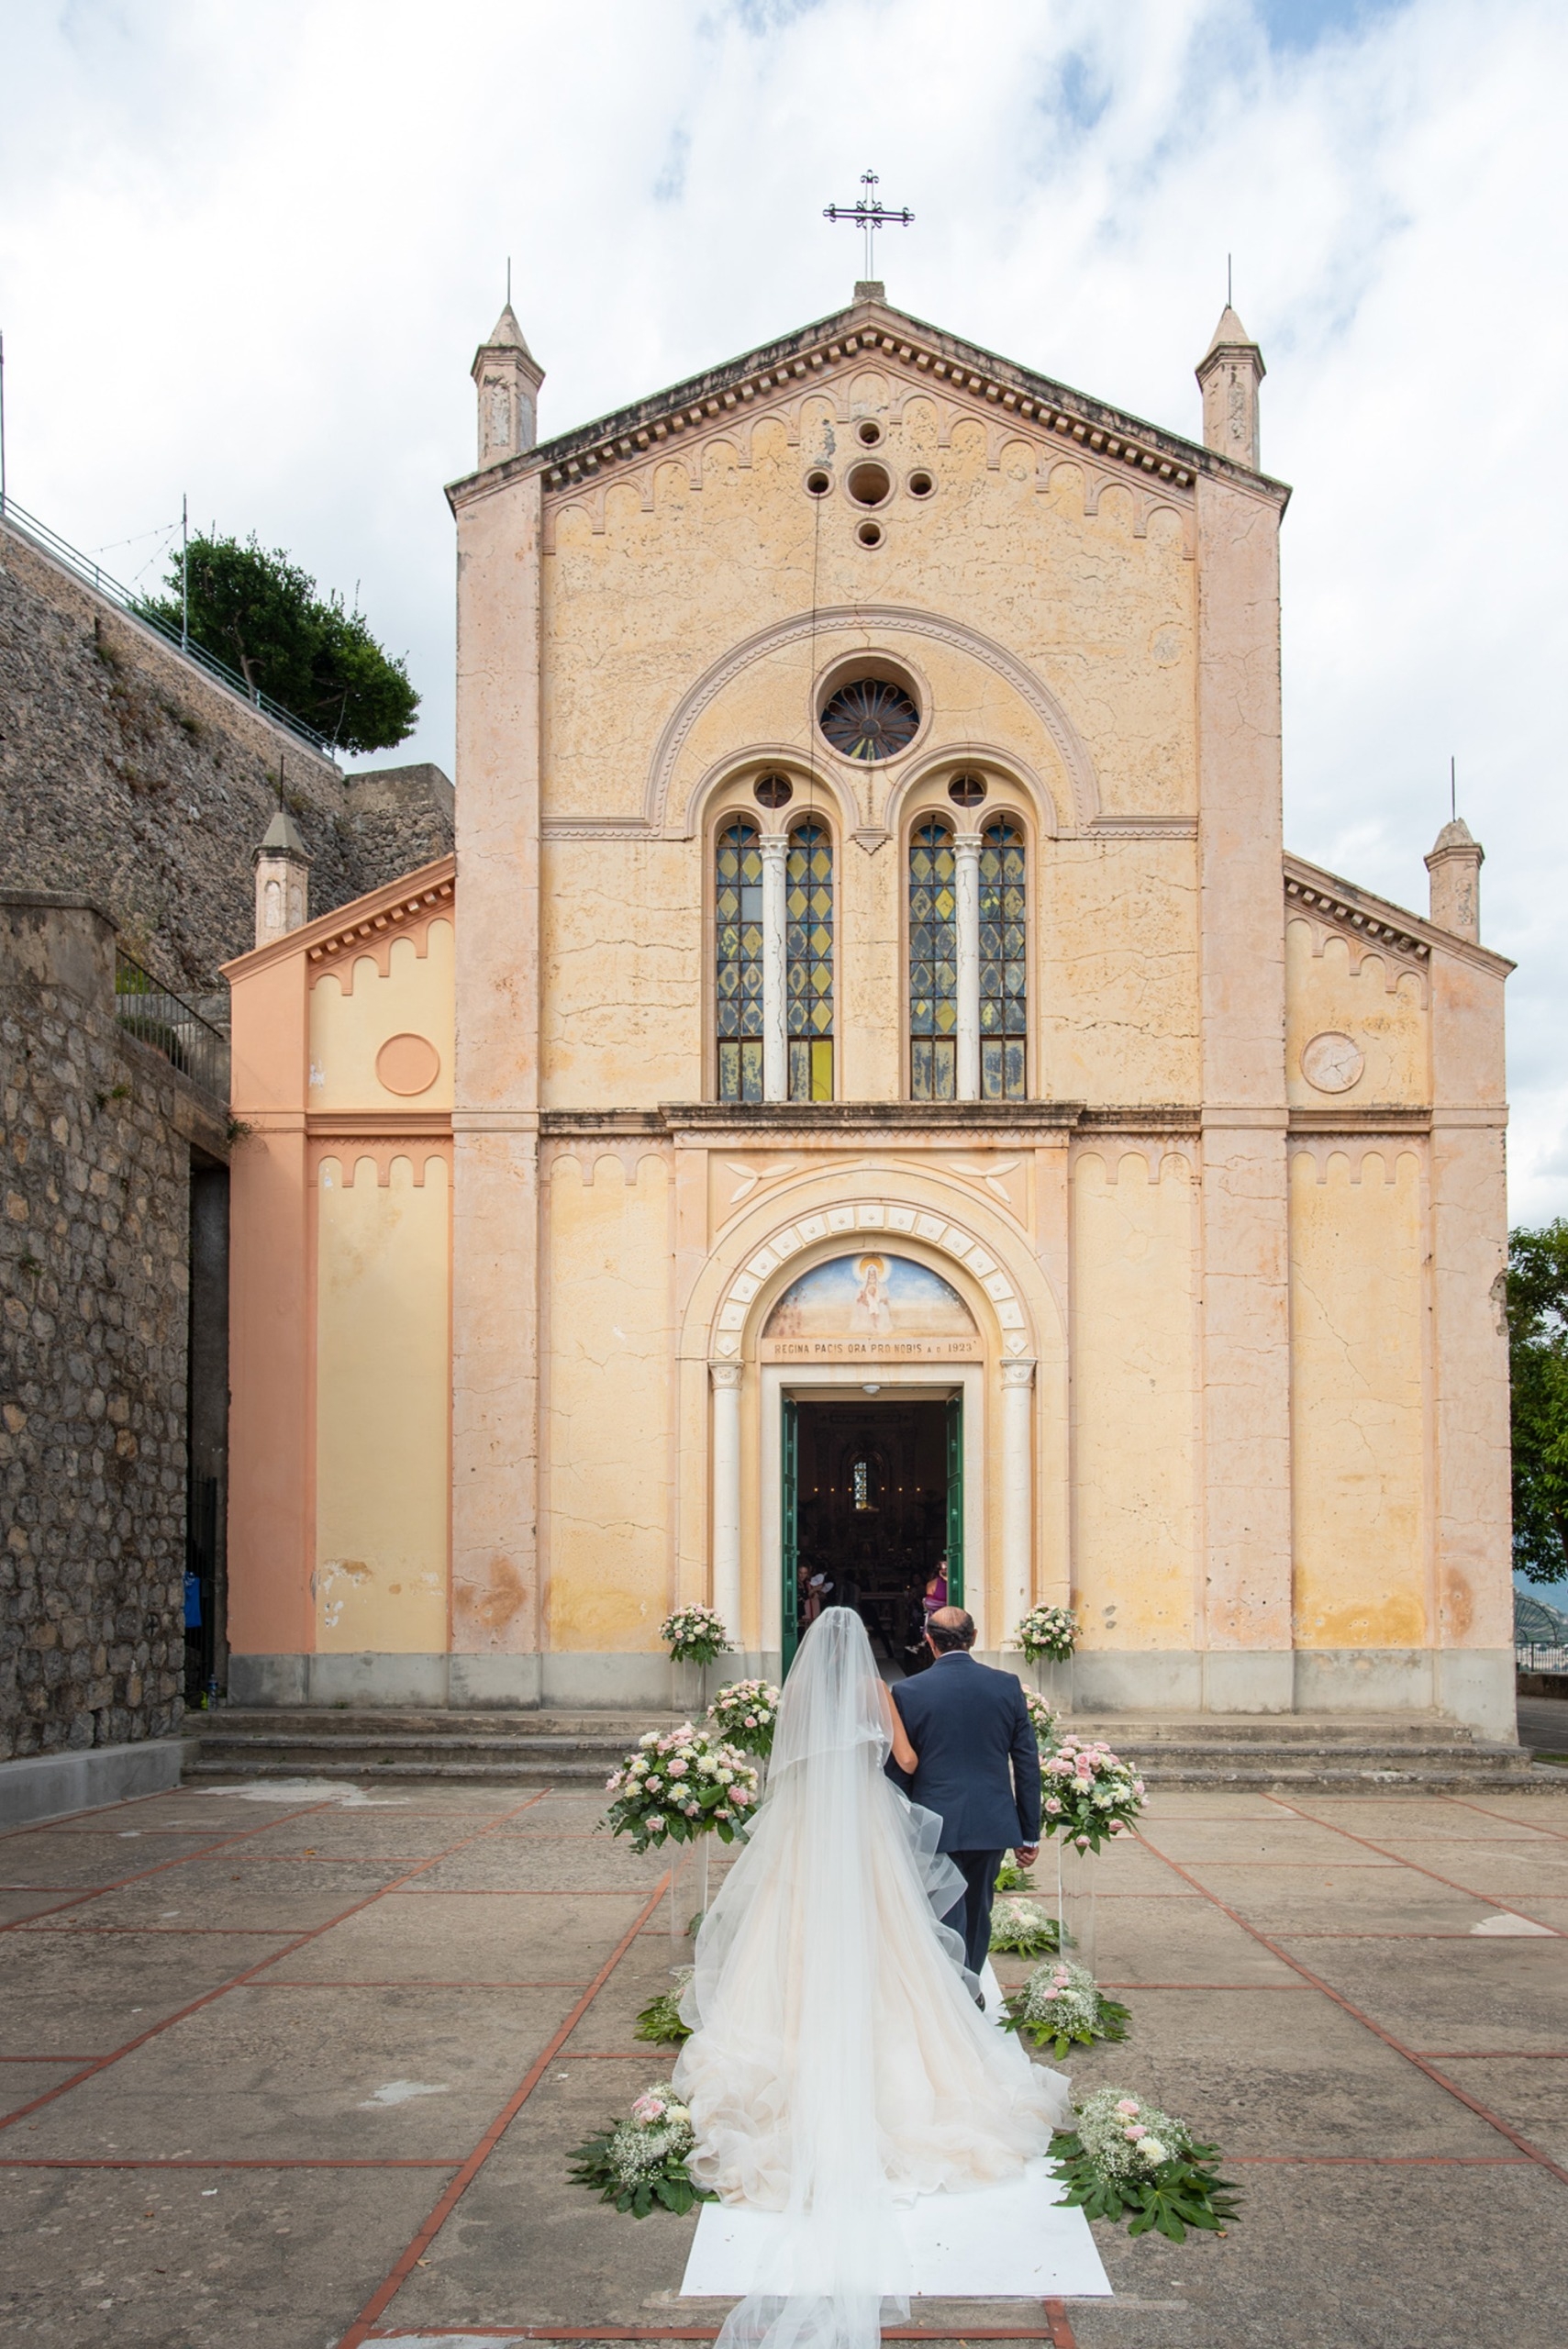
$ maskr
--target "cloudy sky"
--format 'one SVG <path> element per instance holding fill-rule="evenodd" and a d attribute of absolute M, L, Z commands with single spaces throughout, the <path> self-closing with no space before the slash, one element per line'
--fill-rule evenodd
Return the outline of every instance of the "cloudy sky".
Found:
<path fill-rule="evenodd" d="M 1194 366 L 1214 327 L 1232 252 L 1238 308 L 1266 353 L 1264 464 L 1296 487 L 1285 526 L 1286 839 L 1293 848 L 1418 910 L 1455 754 L 1461 809 L 1485 845 L 1485 934 L 1522 966 L 1510 985 L 1513 1215 L 1529 1222 L 1568 1211 L 1568 829 L 1563 790 L 1565 540 L 1557 443 L 1568 385 L 1564 173 L 1568 12 L 1552 0 L 8 0 L 0 163 L 0 289 L 12 495 L 126 579 L 151 565 L 184 491 L 195 518 L 284 546 L 361 605 L 426 696 L 413 755 L 451 765 L 451 535 L 440 485 L 473 463 L 472 353 L 499 310 L 510 255 L 516 306 L 547 375 L 540 429 L 551 434 L 841 306 L 861 266 L 858 239 L 820 217 L 870 164 L 917 224 L 885 237 L 880 266 L 899 306 L 1176 430 L 1198 431 Z"/>

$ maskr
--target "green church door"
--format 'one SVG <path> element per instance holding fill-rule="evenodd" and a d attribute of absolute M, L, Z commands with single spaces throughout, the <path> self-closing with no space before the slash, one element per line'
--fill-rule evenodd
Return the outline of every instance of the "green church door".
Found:
<path fill-rule="evenodd" d="M 921 1587 L 944 1551 L 951 1603 L 962 1604 L 965 1583 L 962 1396 L 903 1404 L 885 1393 L 876 1401 L 781 1398 L 781 1614 L 783 1669 L 787 1672 L 804 1631 L 801 1575 L 823 1570 L 859 1610 L 880 1653 L 896 1660 L 919 1634 Z"/>
<path fill-rule="evenodd" d="M 962 1394 L 948 1397 L 946 1414 L 948 1591 L 950 1604 L 962 1606 L 964 1591 L 964 1531 Z"/>

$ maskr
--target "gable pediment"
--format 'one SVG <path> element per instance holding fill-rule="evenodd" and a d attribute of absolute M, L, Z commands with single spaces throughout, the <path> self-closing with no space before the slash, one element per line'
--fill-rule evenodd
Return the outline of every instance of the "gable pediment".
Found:
<path fill-rule="evenodd" d="M 848 426 L 856 412 L 855 382 L 873 368 L 888 384 L 895 417 L 917 396 L 935 405 L 939 446 L 946 446 L 959 423 L 978 423 L 986 433 L 988 465 L 999 467 L 1003 447 L 1021 438 L 1037 448 L 1044 484 L 1065 458 L 1084 466 L 1090 508 L 1112 481 L 1140 490 L 1141 522 L 1157 501 L 1185 507 L 1199 473 L 1214 473 L 1243 483 L 1283 508 L 1289 491 L 1213 453 L 872 300 L 450 485 L 447 495 L 455 508 L 529 475 L 539 476 L 545 495 L 548 545 L 550 510 L 585 503 L 596 530 L 603 527 L 602 492 L 613 482 L 633 482 L 651 508 L 653 468 L 675 458 L 700 488 L 704 449 L 722 440 L 749 464 L 751 434 L 762 418 L 783 420 L 793 446 L 798 444 L 806 404 L 826 402 L 836 419 Z"/>

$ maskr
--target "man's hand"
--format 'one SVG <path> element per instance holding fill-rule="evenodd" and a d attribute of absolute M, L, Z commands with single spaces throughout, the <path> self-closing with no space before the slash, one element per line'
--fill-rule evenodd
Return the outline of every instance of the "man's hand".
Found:
<path fill-rule="evenodd" d="M 1035 1844 L 1015 1846 L 1015 1856 L 1019 1865 L 1025 1868 L 1030 1867 L 1039 1856 L 1040 1844 Z"/>

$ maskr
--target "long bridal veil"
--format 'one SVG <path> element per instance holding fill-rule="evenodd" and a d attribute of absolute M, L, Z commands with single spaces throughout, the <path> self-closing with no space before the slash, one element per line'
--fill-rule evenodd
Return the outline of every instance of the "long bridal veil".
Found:
<path fill-rule="evenodd" d="M 782 2214 L 753 2292 L 728 2316 L 718 2349 L 875 2349 L 883 2314 L 907 2313 L 908 2273 L 895 2208 L 924 2192 L 973 2188 L 1017 2173 L 1068 2111 L 1065 2079 L 1030 2063 L 1019 2042 L 987 2022 L 976 2005 L 958 1938 L 938 1922 L 962 1889 L 957 1868 L 937 1852 L 940 1820 L 908 1802 L 882 1772 L 893 1734 L 890 1705 L 858 1614 L 835 1607 L 808 1629 L 784 1687 L 765 1797 L 747 1847 L 729 1872 L 697 1937 L 695 1975 L 681 2011 L 695 2030 L 676 2065 L 675 2087 L 691 2109 L 697 2139 L 692 2172 L 727 2202 Z"/>

